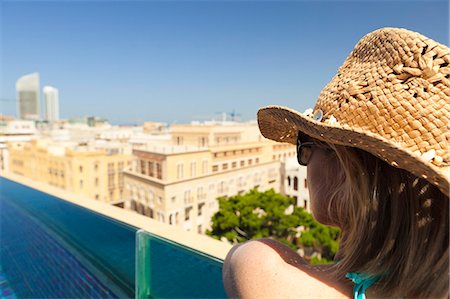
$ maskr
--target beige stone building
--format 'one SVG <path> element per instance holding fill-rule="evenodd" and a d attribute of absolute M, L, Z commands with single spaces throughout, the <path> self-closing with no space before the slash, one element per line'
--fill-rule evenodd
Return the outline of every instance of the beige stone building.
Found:
<path fill-rule="evenodd" d="M 282 179 L 284 183 L 284 187 L 282 191 L 284 195 L 292 197 L 295 201 L 297 206 L 302 207 L 308 212 L 311 213 L 311 209 L 309 191 L 307 181 L 307 170 L 306 166 L 301 166 L 298 162 L 296 157 L 288 157 L 283 163 L 284 167 L 284 171 L 282 173 Z"/>
<path fill-rule="evenodd" d="M 125 152 L 121 146 L 114 147 L 110 145 L 106 146 L 102 144 L 97 145 L 89 144 L 80 144 L 68 142 L 57 142 L 39 139 L 28 142 L 14 142 L 8 143 L 9 161 L 9 172 L 27 177 L 36 181 L 43 182 L 62 189 L 94 199 L 109 203 L 120 203 L 124 195 L 123 169 L 131 166 L 132 156 L 130 150 Z"/>
<path fill-rule="evenodd" d="M 124 172 L 126 201 L 125 208 L 133 210 L 157 220 L 189 230 L 203 233 L 210 225 L 211 216 L 218 210 L 217 197 L 230 196 L 246 192 L 254 187 L 262 191 L 272 188 L 281 192 L 281 160 L 295 155 L 295 146 L 272 142 L 262 137 L 255 123 L 246 124 L 228 123 L 211 123 L 206 124 L 176 125 L 171 128 L 172 141 L 164 144 L 149 144 L 144 147 L 134 149 L 133 154 L 135 158 L 133 168 Z"/>

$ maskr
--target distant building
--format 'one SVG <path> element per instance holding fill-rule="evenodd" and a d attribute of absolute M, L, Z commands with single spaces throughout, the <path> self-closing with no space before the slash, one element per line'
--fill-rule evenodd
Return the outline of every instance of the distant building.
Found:
<path fill-rule="evenodd" d="M 9 172 L 24 176 L 34 180 L 46 183 L 59 188 L 97 200 L 113 204 L 121 204 L 124 193 L 123 169 L 131 166 L 131 149 L 119 144 L 89 144 L 69 142 L 56 142 L 49 140 L 42 139 L 29 142 L 18 142 L 8 143 L 9 157 Z"/>
<path fill-rule="evenodd" d="M 59 93 L 58 89 L 55 88 L 50 86 L 45 86 L 43 89 L 44 96 L 45 100 L 45 120 L 52 122 L 59 120 Z"/>
<path fill-rule="evenodd" d="M 15 120 L 10 117 L 1 117 L 0 120 L 0 174 L 8 172 L 9 168 L 9 153 L 7 143 L 10 142 L 22 142 L 29 141 L 33 140 L 36 136 L 37 131 L 36 126 L 34 121 L 24 120 Z"/>
<path fill-rule="evenodd" d="M 143 132 L 146 133 L 159 133 L 164 131 L 167 126 L 166 124 L 158 122 L 144 122 L 143 127 Z"/>
<path fill-rule="evenodd" d="M 263 138 L 260 134 L 256 123 L 245 124 L 231 123 L 211 123 L 207 124 L 175 125 L 171 129 L 172 141 L 139 147 L 133 150 L 134 162 L 132 169 L 124 171 L 125 189 L 125 208 L 144 214 L 159 221 L 201 233 L 210 227 L 210 220 L 213 214 L 218 211 L 217 197 L 242 194 L 253 188 L 263 191 L 270 189 L 280 192 L 280 180 L 281 160 L 295 155 L 295 147 L 288 144 L 279 144 Z"/>
<path fill-rule="evenodd" d="M 18 114 L 20 119 L 36 120 L 40 120 L 40 92 L 39 73 L 33 73 L 24 76 L 18 79 L 16 83 L 16 88 L 18 103 Z"/>
<path fill-rule="evenodd" d="M 283 164 L 284 164 L 283 178 L 281 179 L 284 181 L 283 188 L 282 192 L 286 195 L 291 197 L 295 199 L 297 206 L 305 208 L 309 212 L 311 213 L 310 199 L 309 194 L 308 186 L 306 176 L 306 167 L 299 165 L 296 157 L 290 157 L 285 160 Z"/>

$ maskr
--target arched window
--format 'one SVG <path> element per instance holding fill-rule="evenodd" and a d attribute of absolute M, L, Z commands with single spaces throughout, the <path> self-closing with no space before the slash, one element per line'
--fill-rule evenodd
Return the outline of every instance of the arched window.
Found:
<path fill-rule="evenodd" d="M 290 176 L 287 177 L 288 185 L 289 186 L 291 186 L 291 180 Z"/>
<path fill-rule="evenodd" d="M 137 203 L 137 212 L 140 214 L 144 214 L 144 208 L 143 204 L 139 203 Z"/>
<path fill-rule="evenodd" d="M 298 189 L 298 178 L 296 177 L 294 177 L 294 190 L 297 191 Z"/>
<path fill-rule="evenodd" d="M 153 208 L 152 210 L 150 207 L 146 207 L 145 210 L 145 215 L 151 218 L 155 217 L 154 216 Z"/>

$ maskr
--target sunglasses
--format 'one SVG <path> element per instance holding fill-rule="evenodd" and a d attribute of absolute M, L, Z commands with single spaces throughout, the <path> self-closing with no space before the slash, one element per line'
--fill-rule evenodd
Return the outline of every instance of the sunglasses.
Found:
<path fill-rule="evenodd" d="M 315 146 L 315 142 L 307 141 L 307 136 L 299 132 L 297 139 L 297 159 L 299 164 L 306 167 L 312 155 L 312 147 Z"/>

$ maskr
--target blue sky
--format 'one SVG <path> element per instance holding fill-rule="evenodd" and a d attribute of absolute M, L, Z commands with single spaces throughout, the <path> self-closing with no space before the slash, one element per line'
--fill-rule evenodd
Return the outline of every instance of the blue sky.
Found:
<path fill-rule="evenodd" d="M 320 91 L 332 77 L 360 38 L 369 32 L 382 27 L 402 27 L 417 31 L 447 45 L 449 40 L 449 1 L 196 1 L 0 1 L 1 50 L 0 113 L 16 115 L 15 82 L 20 76 L 33 72 L 40 72 L 41 86 L 51 85 L 59 89 L 61 116 L 65 118 L 89 115 L 103 116 L 118 124 L 142 122 L 146 120 L 183 123 L 196 119 L 203 120 L 218 116 L 220 112 L 230 112 L 234 109 L 244 120 L 255 119 L 258 108 L 270 104 L 287 106 L 301 111 L 313 105 Z"/>

